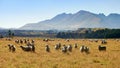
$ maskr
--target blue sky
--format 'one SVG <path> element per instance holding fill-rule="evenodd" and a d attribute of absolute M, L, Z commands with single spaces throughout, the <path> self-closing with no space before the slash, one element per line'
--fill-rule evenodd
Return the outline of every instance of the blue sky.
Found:
<path fill-rule="evenodd" d="M 17 28 L 22 26 L 26 24 L 27 23 L 36 23 L 43 20 L 49 19 L 57 15 L 58 14 L 65 13 L 63 12 L 68 13 L 75 13 L 79 11 L 80 10 L 84 10 L 89 11 L 95 13 L 105 13 L 103 14 L 108 15 L 110 13 L 119 13 L 120 15 L 120 0 L 0 0 L 0 27 L 9 28 Z"/>

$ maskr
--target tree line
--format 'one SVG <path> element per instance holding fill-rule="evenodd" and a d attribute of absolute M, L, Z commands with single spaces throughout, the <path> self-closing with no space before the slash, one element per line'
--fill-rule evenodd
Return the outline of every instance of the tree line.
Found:
<path fill-rule="evenodd" d="M 62 31 L 58 32 L 55 32 L 51 31 L 53 32 L 49 31 L 35 31 L 21 30 L 6 30 L 0 31 L 0 38 L 6 37 L 13 38 L 14 36 L 25 37 L 45 37 L 60 38 L 75 38 L 75 39 L 79 38 L 77 39 L 82 38 L 120 38 L 120 29 L 96 29 L 98 30 L 91 28 L 84 28 L 80 29 L 72 31 L 68 31 L 60 32 Z"/>
<path fill-rule="evenodd" d="M 60 32 L 55 36 L 58 38 L 120 38 L 120 29 L 102 29 L 94 31 L 93 32 L 91 27 L 91 30 L 87 30 L 82 33 L 80 31 L 79 33 L 77 29 L 77 31 L 69 32 Z"/>

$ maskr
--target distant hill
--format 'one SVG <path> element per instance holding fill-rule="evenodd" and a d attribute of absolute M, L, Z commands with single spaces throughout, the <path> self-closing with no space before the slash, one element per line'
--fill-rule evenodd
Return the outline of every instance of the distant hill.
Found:
<path fill-rule="evenodd" d="M 1 28 L 0 26 L 0 30 L 4 30 L 6 28 Z"/>
<path fill-rule="evenodd" d="M 42 21 L 37 23 L 30 23 L 23 26 L 18 29 L 33 30 L 50 30 L 54 29 L 61 30 L 72 30 L 80 28 L 120 28 L 120 14 L 114 13 L 112 13 L 107 16 L 105 16 L 105 15 L 101 13 L 102 14 L 98 14 L 92 13 L 88 11 L 86 11 L 82 10 L 74 14 L 69 14 L 63 13 L 56 16 L 49 20 Z"/>

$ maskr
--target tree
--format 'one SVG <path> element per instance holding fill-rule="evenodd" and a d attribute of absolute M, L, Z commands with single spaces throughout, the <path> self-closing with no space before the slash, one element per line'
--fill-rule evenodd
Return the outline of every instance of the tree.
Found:
<path fill-rule="evenodd" d="M 13 38 L 14 34 L 11 30 L 8 30 L 8 36 L 9 38 Z"/>
<path fill-rule="evenodd" d="M 0 34 L 0 38 L 3 38 L 3 35 Z"/>

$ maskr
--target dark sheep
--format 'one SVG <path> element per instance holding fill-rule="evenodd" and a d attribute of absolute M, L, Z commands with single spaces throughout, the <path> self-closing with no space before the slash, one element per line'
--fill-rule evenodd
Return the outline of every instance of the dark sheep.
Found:
<path fill-rule="evenodd" d="M 78 47 L 77 42 L 74 46 L 74 48 L 77 48 Z"/>
<path fill-rule="evenodd" d="M 20 43 L 23 44 L 23 40 L 20 39 Z"/>
<path fill-rule="evenodd" d="M 99 51 L 106 51 L 106 46 L 103 46 L 99 45 L 98 47 Z"/>
<path fill-rule="evenodd" d="M 48 52 L 50 52 L 50 48 L 47 44 L 45 47 L 45 50 Z"/>
<path fill-rule="evenodd" d="M 58 43 L 58 47 L 61 48 L 61 43 Z"/>
<path fill-rule="evenodd" d="M 23 51 L 32 51 L 32 46 L 19 46 L 21 47 Z"/>

